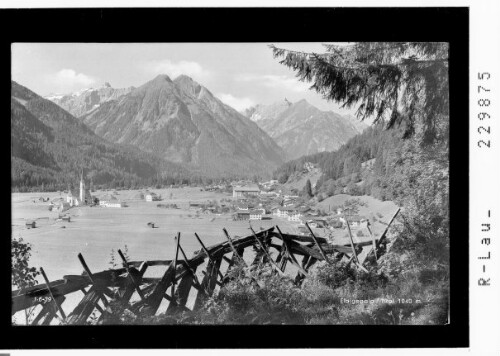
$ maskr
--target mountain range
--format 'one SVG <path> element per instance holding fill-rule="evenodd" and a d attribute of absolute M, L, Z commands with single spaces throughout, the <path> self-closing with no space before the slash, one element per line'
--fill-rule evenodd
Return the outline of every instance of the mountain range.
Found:
<path fill-rule="evenodd" d="M 116 180 L 133 180 L 138 181 L 156 177 L 163 171 L 169 171 L 174 176 L 188 176 L 189 172 L 177 164 L 165 161 L 132 147 L 111 143 L 98 136 L 82 122 L 54 103 L 41 97 L 25 87 L 12 80 L 11 85 L 11 141 L 12 185 L 19 187 L 38 186 L 42 184 L 60 186 L 74 180 L 82 169 L 95 184 L 101 184 Z"/>
<path fill-rule="evenodd" d="M 78 118 L 99 136 L 111 142 L 131 145 L 162 158 L 181 163 L 186 167 L 199 170 L 209 176 L 224 177 L 267 174 L 285 161 L 285 153 L 258 125 L 218 99 L 206 88 L 183 74 L 174 80 L 166 75 L 160 75 L 150 81 L 113 100 L 106 101 Z"/>
<path fill-rule="evenodd" d="M 105 102 L 116 99 L 121 96 L 126 94 L 135 89 L 133 86 L 126 88 L 113 88 L 107 81 L 101 88 L 88 88 L 69 94 L 52 94 L 45 97 L 44 98 L 52 101 L 76 117 L 79 117 L 98 107 Z"/>
<path fill-rule="evenodd" d="M 150 179 L 154 177 L 201 177 L 224 178 L 268 175 L 287 160 L 319 152 L 336 150 L 350 138 L 363 131 L 366 125 L 349 116 L 342 116 L 331 111 L 322 111 L 304 100 L 295 103 L 285 100 L 269 105 L 258 105 L 241 113 L 221 101 L 206 88 L 186 75 L 181 75 L 173 80 L 168 75 L 160 75 L 141 86 L 117 89 L 106 83 L 100 88 L 91 88 L 64 95 L 51 95 L 44 98 L 13 81 L 11 107 L 13 177 L 24 185 L 33 185 L 35 180 L 62 181 L 86 168 L 96 183 L 119 179 Z"/>
<path fill-rule="evenodd" d="M 331 111 L 323 111 L 312 105 L 304 99 L 295 103 L 285 100 L 268 105 L 258 105 L 246 110 L 244 114 L 259 125 L 264 131 L 270 135 L 287 154 L 287 159 L 295 159 L 302 156 L 327 151 L 334 151 L 354 136 L 360 133 L 368 126 L 351 116 L 342 116 Z"/>

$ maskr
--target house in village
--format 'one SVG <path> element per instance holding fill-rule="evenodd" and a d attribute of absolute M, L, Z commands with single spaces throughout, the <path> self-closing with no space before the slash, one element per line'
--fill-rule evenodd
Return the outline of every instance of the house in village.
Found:
<path fill-rule="evenodd" d="M 339 219 L 342 223 L 344 228 L 345 227 L 347 226 L 347 221 L 349 222 L 349 226 L 352 227 L 360 227 L 360 226 L 368 221 L 366 218 L 358 215 L 352 215 L 350 216 L 340 216 Z"/>
<path fill-rule="evenodd" d="M 246 198 L 252 196 L 257 196 L 260 194 L 260 190 L 256 185 L 252 186 L 248 185 L 246 186 L 237 186 L 233 188 L 233 198 Z"/>
<path fill-rule="evenodd" d="M 145 196 L 145 200 L 148 202 L 156 201 L 160 201 L 162 199 L 156 193 L 152 192 L 147 192 L 147 194 Z"/>
<path fill-rule="evenodd" d="M 270 189 L 276 186 L 277 186 L 278 182 L 278 180 L 271 180 L 267 182 L 263 182 L 262 185 L 264 188 L 269 190 Z"/>
<path fill-rule="evenodd" d="M 301 221 L 302 214 L 299 210 L 295 209 L 293 209 L 289 211 L 288 217 L 288 221 L 299 222 Z"/>
<path fill-rule="evenodd" d="M 282 217 L 287 218 L 289 214 L 290 211 L 294 209 L 290 207 L 281 207 L 281 206 L 276 209 L 276 214 L 278 217 Z"/>
<path fill-rule="evenodd" d="M 71 206 L 76 206 L 80 205 L 79 197 L 75 196 L 71 190 L 69 190 L 66 198 L 66 202 Z"/>
<path fill-rule="evenodd" d="M 123 202 L 107 202 L 102 206 L 110 208 L 119 208 L 126 207 L 126 204 Z"/>
<path fill-rule="evenodd" d="M 272 215 L 277 216 L 278 216 L 278 212 L 281 207 L 280 205 L 274 205 L 270 207 L 270 211 Z"/>
<path fill-rule="evenodd" d="M 252 220 L 262 220 L 262 216 L 264 215 L 262 209 L 254 209 L 249 211 L 249 219 Z"/>
<path fill-rule="evenodd" d="M 57 212 L 62 212 L 67 210 L 71 208 L 71 205 L 67 202 L 61 201 L 56 209 Z"/>
<path fill-rule="evenodd" d="M 250 209 L 250 205 L 242 202 L 238 202 L 236 205 L 236 206 L 238 209 L 239 210 L 243 210 L 248 211 Z"/>
<path fill-rule="evenodd" d="M 289 221 L 300 222 L 303 215 L 296 207 L 290 206 L 287 206 L 283 207 L 279 207 L 277 208 L 275 213 L 278 217 L 287 218 L 288 220 Z"/>
<path fill-rule="evenodd" d="M 112 194 L 105 194 L 99 201 L 99 205 L 103 207 L 112 208 L 117 208 L 126 207 L 125 203 L 121 202 Z"/>
<path fill-rule="evenodd" d="M 265 210 L 263 209 L 249 209 L 245 210 L 237 210 L 234 214 L 233 216 L 234 220 L 262 220 L 262 219 L 265 214 Z"/>
<path fill-rule="evenodd" d="M 250 218 L 250 211 L 248 210 L 239 210 L 234 213 L 233 218 L 235 220 L 249 220 Z"/>

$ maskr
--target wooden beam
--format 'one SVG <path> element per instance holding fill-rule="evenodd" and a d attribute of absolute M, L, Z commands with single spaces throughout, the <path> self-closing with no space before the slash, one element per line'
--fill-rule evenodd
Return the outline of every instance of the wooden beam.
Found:
<path fill-rule="evenodd" d="M 225 228 L 223 228 L 223 230 L 224 234 L 228 241 L 230 247 L 233 252 L 234 256 L 235 256 L 239 259 L 241 263 L 246 266 L 246 264 L 242 257 L 238 254 L 238 252 L 233 244 L 230 236 Z"/>
<path fill-rule="evenodd" d="M 80 252 L 78 255 L 78 258 L 89 278 L 92 284 L 95 284 L 95 282 L 93 278 L 93 275 L 85 261 L 82 254 Z"/>
<path fill-rule="evenodd" d="M 201 287 L 201 283 L 200 283 L 196 274 L 196 272 L 197 266 L 192 267 L 190 264 L 190 262 L 185 253 L 181 245 L 179 243 L 179 249 L 181 253 L 183 256 L 184 262 L 186 267 L 190 272 L 193 277 L 194 282 L 193 284 Z"/>
<path fill-rule="evenodd" d="M 85 323 L 88 318 L 92 313 L 96 307 L 96 306 L 102 295 L 94 285 L 88 292 L 80 302 L 70 314 L 66 320 L 68 324 L 73 324 L 80 325 Z"/>
<path fill-rule="evenodd" d="M 174 261 L 172 261 L 163 275 L 160 281 L 156 285 L 150 294 L 146 298 L 145 300 L 142 300 L 132 305 L 129 309 L 132 313 L 137 313 L 141 311 L 146 315 L 151 316 L 155 314 L 159 307 L 162 301 L 169 286 L 170 286 L 176 275 L 176 269 L 174 265 Z"/>
<path fill-rule="evenodd" d="M 180 232 L 178 232 L 176 238 L 175 236 L 176 244 L 176 248 L 174 262 L 174 269 L 176 272 L 177 268 L 177 263 L 179 250 L 180 242 L 180 236 L 181 238 Z M 172 279 L 171 292 L 171 296 L 174 300 L 174 305 L 175 303 L 175 287 L 176 281 L 175 276 L 173 280 Z"/>
<path fill-rule="evenodd" d="M 12 292 L 12 312 L 15 313 L 19 311 L 42 303 L 43 298 L 39 297 L 46 297 L 50 296 L 47 284 L 40 284 L 35 286 Z M 55 298 L 75 292 L 87 287 L 91 284 L 89 277 L 80 275 L 66 275 L 61 279 L 50 282 L 49 285 Z M 125 268 L 120 269 L 112 270 L 107 270 L 93 274 L 93 279 L 101 285 L 109 284 L 112 280 L 116 280 L 119 285 L 123 285 L 127 279 L 120 277 L 120 275 L 126 272 Z"/>
<path fill-rule="evenodd" d="M 319 260 L 311 256 L 304 256 L 302 262 L 302 267 L 307 271 L 309 271 L 309 269 L 312 265 L 318 261 Z M 304 275 L 299 272 L 301 271 L 298 271 L 295 279 L 295 283 L 298 285 L 300 285 L 301 284 L 305 277 Z"/>
<path fill-rule="evenodd" d="M 200 244 L 204 253 L 206 254 L 209 261 L 210 262 L 214 263 L 213 259 L 212 258 L 211 254 L 205 246 L 201 239 L 198 235 L 199 234 L 195 233 L 195 236 L 197 240 Z M 225 277 L 219 272 L 218 272 L 222 280 Z"/>
<path fill-rule="evenodd" d="M 37 315 L 30 325 L 49 325 L 51 321 L 52 321 L 54 317 L 57 317 L 57 313 L 58 309 L 55 305 L 55 303 L 49 302 L 45 304 L 44 304 L 42 309 Z M 66 298 L 63 296 L 59 296 L 56 301 L 58 305 L 62 304 Z"/>
<path fill-rule="evenodd" d="M 283 271 L 280 268 L 272 258 L 267 250 L 263 244 L 257 236 L 255 232 L 251 227 L 250 229 L 251 231 L 258 244 L 259 245 L 261 250 L 265 255 L 269 261 L 271 265 L 279 274 L 284 275 Z"/>
<path fill-rule="evenodd" d="M 295 284 L 297 284 L 297 285 L 303 280 L 305 276 L 299 271 L 298 271 L 296 276 L 294 280 Z M 304 256 L 303 256 L 301 264 L 304 269 L 308 262 L 311 257 L 306 255 Z"/>
<path fill-rule="evenodd" d="M 78 259 L 79 259 L 85 271 L 88 275 L 88 277 L 93 285 L 96 285 L 96 281 L 98 281 L 99 280 L 95 279 L 93 275 L 85 261 L 82 254 L 80 252 L 78 255 Z M 108 302 L 103 294 L 104 290 L 106 287 L 101 283 L 100 282 L 98 290 L 97 288 L 96 290 L 100 296 L 105 306 L 107 306 Z"/>
<path fill-rule="evenodd" d="M 191 273 L 187 274 L 183 277 L 179 283 L 177 290 L 177 294 L 175 300 L 176 300 L 178 305 L 182 307 L 185 306 L 188 300 L 189 293 L 193 284 L 194 280 L 195 277 L 196 279 L 196 275 L 191 272 Z"/>
<path fill-rule="evenodd" d="M 40 267 L 40 271 L 43 277 L 46 284 L 51 298 L 55 306 L 61 315 L 62 319 L 65 320 L 66 318 L 66 316 L 62 308 L 58 303 L 52 292 L 50 285 L 50 283 L 45 272 L 42 267 Z"/>
<path fill-rule="evenodd" d="M 122 252 L 121 249 L 118 249 L 118 253 L 120 256 L 123 262 L 123 264 L 127 271 L 127 277 L 130 279 L 131 283 L 134 287 L 141 299 L 141 301 L 145 299 L 144 295 L 140 289 L 140 288 L 137 282 L 128 265 L 127 259 L 126 258 Z"/>
<path fill-rule="evenodd" d="M 375 256 L 375 261 L 379 260 L 378 259 L 376 249 L 377 251 L 377 247 L 376 240 L 370 228 L 370 224 L 368 220 L 367 224 L 367 228 L 371 238 L 372 242 L 372 249 L 367 253 L 366 257 L 368 257 L 372 251 L 374 251 L 373 252 Z"/>
<path fill-rule="evenodd" d="M 299 242 L 314 243 L 314 242 L 313 238 L 309 235 L 299 235 L 286 233 L 282 233 L 282 235 Z M 316 237 L 317 241 L 322 244 L 327 244 L 328 242 L 326 238 L 320 237 Z M 270 233 L 271 236 L 279 238 L 279 234 L 275 231 Z"/>
<path fill-rule="evenodd" d="M 312 237 L 304 235 L 299 235 L 284 233 L 282 233 L 283 236 L 295 242 L 301 242 L 314 243 Z M 320 237 L 315 237 L 321 245 L 327 256 L 329 253 L 328 247 L 331 246 L 339 247 L 340 248 L 345 247 L 349 248 L 350 252 L 351 248 L 350 242 L 344 245 L 338 245 L 332 244 L 328 242 L 324 238 Z M 370 241 L 363 241 L 354 243 L 355 247 L 361 246 L 362 247 L 367 246 L 373 243 Z M 273 232 L 271 236 L 279 238 L 278 232 Z M 276 245 L 271 244 L 272 247 Z"/>
<path fill-rule="evenodd" d="M 221 257 L 218 257 L 215 261 L 209 274 L 208 275 L 209 277 L 206 289 L 207 289 L 209 295 L 212 295 L 215 289 L 217 282 L 217 278 L 220 273 L 220 267 L 222 259 Z"/>
<path fill-rule="evenodd" d="M 142 294 L 141 300 L 145 299 L 144 291 L 140 289 L 140 285 L 142 282 L 144 273 L 148 267 L 147 261 L 142 264 L 139 268 L 139 270 L 137 270 L 133 267 L 129 269 L 129 275 L 134 278 L 128 278 L 128 282 L 123 289 L 121 294 L 120 301 L 123 304 L 128 303 L 134 292 L 137 291 L 140 297 Z M 140 292 L 136 290 L 139 288 Z"/>
<path fill-rule="evenodd" d="M 398 208 L 396 212 L 393 215 L 385 229 L 381 236 L 378 240 L 376 246 L 378 251 L 381 243 L 385 240 L 386 236 L 387 233 L 392 223 L 398 214 L 400 212 L 401 208 Z"/>
<path fill-rule="evenodd" d="M 325 253 L 318 240 L 314 234 L 312 230 L 309 226 L 307 222 L 305 224 L 309 231 L 312 238 L 314 242 L 318 248 L 324 260 L 328 263 L 330 263 L 330 262 Z"/>
<path fill-rule="evenodd" d="M 193 310 L 198 310 L 203 304 L 208 296 L 212 294 L 215 288 L 219 271 L 220 265 L 222 260 L 222 256 L 220 253 L 218 256 L 214 256 L 214 259 L 209 260 L 209 261 L 205 275 L 202 281 L 201 286 L 206 293 L 198 293 L 195 301 Z"/>
<path fill-rule="evenodd" d="M 354 246 L 354 242 L 352 236 L 352 234 L 350 228 L 349 222 L 346 217 L 346 223 L 350 240 L 350 244 L 351 244 L 352 251 L 354 258 L 356 264 L 359 264 L 359 261 L 357 257 L 357 252 Z"/>
<path fill-rule="evenodd" d="M 289 243 L 282 235 L 280 230 L 278 226 L 276 226 L 277 231 L 286 247 L 285 252 L 285 256 L 286 256 L 290 259 L 291 263 L 297 267 L 305 276 L 309 276 L 308 275 L 307 271 L 304 270 L 295 257 L 293 253 Z"/>
<path fill-rule="evenodd" d="M 237 249 L 237 254 L 233 253 L 231 258 L 229 261 L 225 274 L 223 278 L 221 278 L 220 283 L 217 284 L 221 286 L 223 285 L 223 284 L 228 282 L 229 280 L 229 276 L 237 261 L 240 261 L 243 256 L 245 251 L 244 248 L 239 247 L 241 248 Z M 226 256 L 222 256 L 223 260 Z"/>

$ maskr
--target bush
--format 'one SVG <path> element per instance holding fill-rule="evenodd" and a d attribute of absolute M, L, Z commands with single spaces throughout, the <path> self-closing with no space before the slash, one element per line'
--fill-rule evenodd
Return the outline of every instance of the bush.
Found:
<path fill-rule="evenodd" d="M 20 237 L 18 238 L 12 238 L 11 247 L 11 261 L 12 285 L 19 289 L 29 288 L 39 283 L 36 278 L 40 273 L 36 268 L 29 265 L 29 260 L 31 256 L 31 245 L 27 243 Z M 35 307 L 26 308 L 24 311 L 25 319 L 25 324 L 28 325 L 31 320 Z M 12 323 L 15 323 L 14 319 Z"/>

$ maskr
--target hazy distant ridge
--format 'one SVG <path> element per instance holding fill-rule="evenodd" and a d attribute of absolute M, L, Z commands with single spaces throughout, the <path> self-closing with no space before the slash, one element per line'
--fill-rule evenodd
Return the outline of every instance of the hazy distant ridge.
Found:
<path fill-rule="evenodd" d="M 325 151 L 332 151 L 337 149 L 351 138 L 364 130 L 368 126 L 351 116 L 342 116 L 331 111 L 322 111 L 304 100 L 293 103 L 285 100 L 268 105 L 258 105 L 245 111 L 245 115 L 255 122 L 277 142 L 287 154 L 287 159 L 294 159 L 302 156 Z"/>
<path fill-rule="evenodd" d="M 101 88 L 87 88 L 74 93 L 66 94 L 50 94 L 44 98 L 52 101 L 73 115 L 79 117 L 95 109 L 105 102 L 119 98 L 121 96 L 126 94 L 135 89 L 133 86 L 126 88 L 113 88 L 107 81 Z"/>

